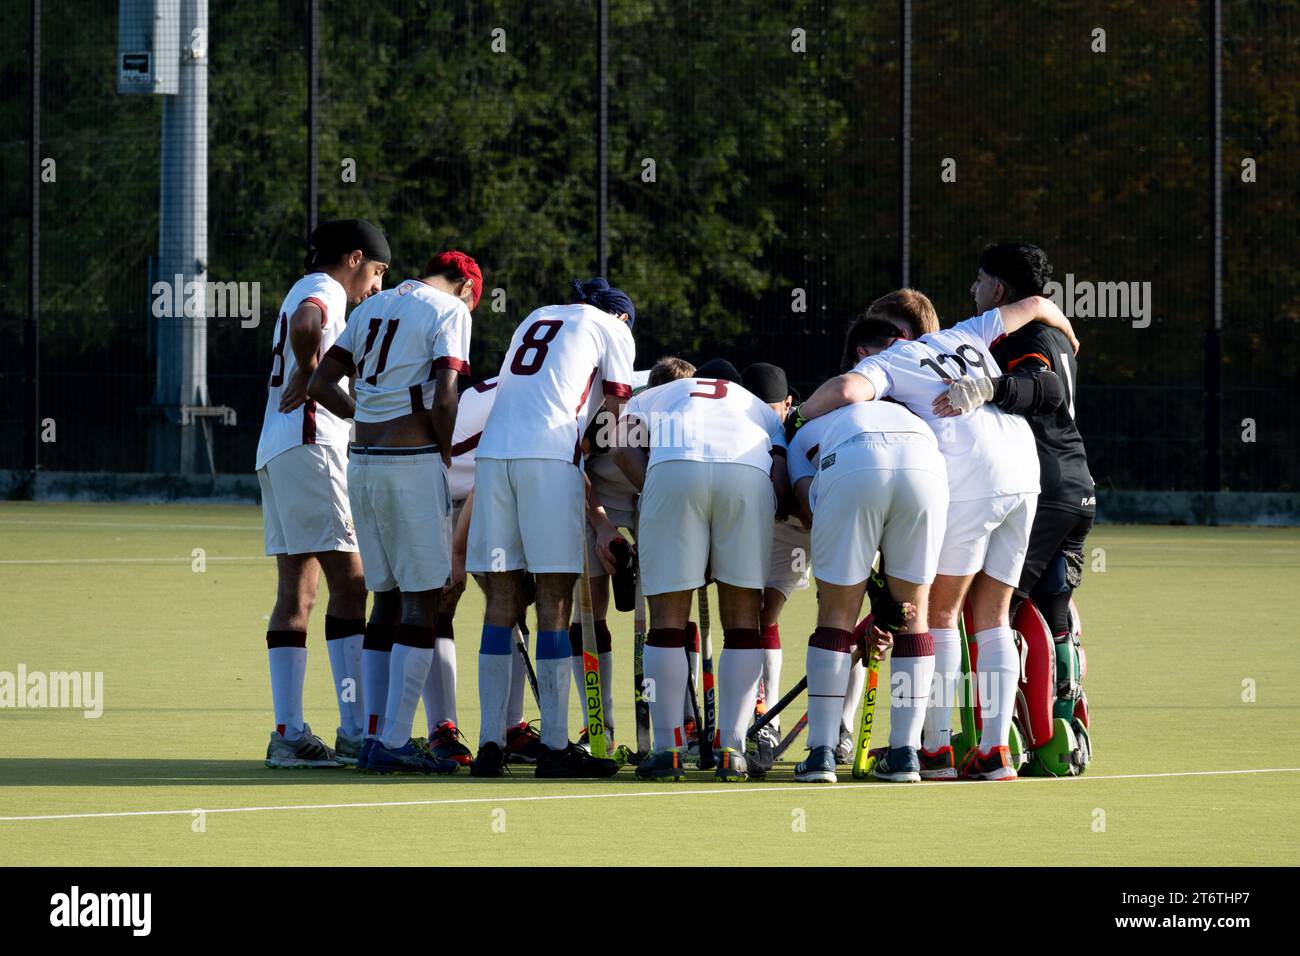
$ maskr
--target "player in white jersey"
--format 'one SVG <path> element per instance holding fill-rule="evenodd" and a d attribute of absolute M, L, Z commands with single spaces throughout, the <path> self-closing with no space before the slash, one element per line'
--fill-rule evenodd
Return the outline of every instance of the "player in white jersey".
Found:
<path fill-rule="evenodd" d="M 392 629 L 386 672 L 380 641 L 370 643 L 364 677 L 366 694 L 385 703 L 381 721 L 375 703 L 357 767 L 373 773 L 444 773 L 456 771 L 457 761 L 439 756 L 410 736 L 414 712 L 436 660 L 454 688 L 454 642 L 436 640 L 440 596 L 451 575 L 451 499 L 446 477 L 456 416 L 458 375 L 469 373 L 470 311 L 477 304 L 482 286 L 481 272 L 472 258 L 454 250 L 433 256 L 422 279 L 409 279 L 369 300 L 354 312 L 351 323 L 320 364 L 309 385 L 310 395 L 342 417 L 355 417 L 356 435 L 348 461 L 349 490 L 368 587 L 377 595 L 385 594 L 382 621 Z M 355 403 L 338 383 L 346 376 L 354 378 Z M 393 621 L 393 603 L 400 605 L 400 620 Z"/>
<path fill-rule="evenodd" d="M 877 762 L 876 777 L 897 782 L 919 782 L 921 731 L 933 678 L 934 652 L 927 622 L 927 594 L 936 572 L 948 503 L 948 486 L 944 461 L 930 427 L 901 405 L 891 402 L 857 402 L 837 409 L 802 426 L 791 441 L 788 462 L 790 477 L 803 507 L 813 515 L 812 538 L 813 562 L 818 589 L 818 619 L 807 652 L 809 757 L 794 768 L 799 782 L 836 782 L 836 746 L 840 737 L 844 697 L 850 683 L 855 628 L 878 548 L 886 585 L 894 601 L 910 603 L 916 611 L 892 641 L 890 746 Z"/>
<path fill-rule="evenodd" d="M 957 622 L 966 594 L 970 590 L 979 668 L 992 692 L 981 696 L 983 736 L 962 772 L 975 779 L 1014 779 L 1007 746 L 1020 662 L 1008 618 L 1009 601 L 1024 559 L 1038 491 L 1038 463 L 1032 435 L 1024 420 L 985 405 L 958 417 L 942 417 L 935 408 L 953 380 L 965 374 L 995 376 L 1001 374 L 988 350 L 992 341 L 1035 320 L 1059 329 L 1077 347 L 1071 324 L 1050 300 L 1035 296 L 912 341 L 899 341 L 895 327 L 883 321 L 865 339 L 868 355 L 850 372 L 824 384 L 800 409 L 793 426 L 851 402 L 892 397 L 932 425 L 947 465 L 950 502 L 937 576 L 930 594 L 930 621 L 935 650 L 935 702 L 926 718 L 926 749 L 919 754 L 922 776 L 938 779 L 957 775 L 949 742 L 950 716 L 961 654 Z"/>
<path fill-rule="evenodd" d="M 569 626 L 574 586 L 584 562 L 587 487 L 581 465 L 581 439 L 591 418 L 605 402 L 616 415 L 630 394 L 635 347 L 629 326 L 636 314 L 630 299 L 601 278 L 574 284 L 580 302 L 536 309 L 516 328 L 500 370 L 496 399 L 476 451 L 475 488 L 469 531 L 467 570 L 484 576 L 487 601 L 479 658 L 481 730 L 479 751 L 470 769 L 475 776 L 498 776 L 503 772 L 506 712 L 511 672 L 511 636 L 521 608 L 524 573 L 535 575 L 538 630 L 536 659 L 542 717 L 542 744 L 535 773 L 540 777 L 610 776 L 619 768 L 613 760 L 597 759 L 568 740 Z"/>
<path fill-rule="evenodd" d="M 645 678 L 657 689 L 650 706 L 654 738 L 652 749 L 635 771 L 641 779 L 681 779 L 685 740 L 683 704 L 687 679 L 686 628 L 692 593 L 706 583 L 706 568 L 717 582 L 725 645 L 718 667 L 718 722 L 721 746 L 714 774 L 718 781 L 746 779 L 745 732 L 753 712 L 763 661 L 759 628 L 762 594 L 767 577 L 776 502 L 787 491 L 782 423 L 775 410 L 741 386 L 739 373 L 727 361 L 715 360 L 697 369 L 695 375 L 639 393 L 625 408 L 626 442 L 615 449 L 616 461 L 642 493 L 638 545 L 643 590 L 648 599 L 651 619 L 644 655 Z"/>
<path fill-rule="evenodd" d="M 322 223 L 312 234 L 305 275 L 292 286 L 279 309 L 272 333 L 273 343 L 265 413 L 255 463 L 261 492 L 266 554 L 277 557 L 278 592 L 266 634 L 275 720 L 265 762 L 270 767 L 332 767 L 355 762 L 361 741 L 362 702 L 349 691 L 358 680 L 365 619 L 366 590 L 347 496 L 346 453 L 350 425 L 306 396 L 306 386 L 320 359 L 345 328 L 345 309 L 379 290 L 390 259 L 388 242 L 375 226 L 357 219 Z M 326 640 L 340 716 L 334 750 L 312 733 L 304 718 L 307 629 L 323 569 L 330 590 L 325 619 Z"/>

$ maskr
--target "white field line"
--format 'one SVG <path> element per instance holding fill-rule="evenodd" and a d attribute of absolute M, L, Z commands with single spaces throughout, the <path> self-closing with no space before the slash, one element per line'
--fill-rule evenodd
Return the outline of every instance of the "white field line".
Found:
<path fill-rule="evenodd" d="M 15 565 L 87 565 L 138 564 L 191 563 L 196 559 L 192 556 L 169 556 L 163 557 L 82 558 L 78 559 L 0 559 L 0 566 Z M 266 556 L 205 556 L 204 562 L 242 562 L 266 560 Z"/>
<path fill-rule="evenodd" d="M 215 814 L 346 809 L 414 807 L 578 800 L 688 796 L 716 796 L 782 792 L 814 793 L 841 790 L 868 791 L 864 784 L 800 785 L 767 787 L 749 786 L 716 786 L 705 789 L 682 789 L 672 784 L 663 784 L 649 789 L 632 791 L 528 796 L 503 796 L 423 800 L 217 808 L 200 808 L 10 816 L 0 817 L 0 822 L 12 822 L 191 815 L 197 812 Z M 1068 782 L 1233 776 L 1284 773 L 1300 773 L 1300 767 L 1131 774 L 1093 775 L 1059 778 L 1021 778 L 1017 783 Z M 878 795 L 888 792 L 910 792 L 919 788 L 936 787 L 946 790 L 956 790 L 963 784 L 972 785 L 979 781 L 933 781 L 909 785 L 880 786 L 870 785 L 870 793 Z"/>

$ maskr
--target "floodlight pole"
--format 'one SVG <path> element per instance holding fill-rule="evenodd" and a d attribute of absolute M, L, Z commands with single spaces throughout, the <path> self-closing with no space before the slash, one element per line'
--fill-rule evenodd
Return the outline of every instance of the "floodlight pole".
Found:
<path fill-rule="evenodd" d="M 899 133 L 900 186 L 899 197 L 900 287 L 910 287 L 910 215 L 911 193 L 911 135 L 912 53 L 912 0 L 900 0 L 900 110 Z"/>
<path fill-rule="evenodd" d="M 40 155 L 41 29 L 42 0 L 30 0 L 29 67 L 30 74 L 29 157 L 28 308 L 24 323 L 23 347 L 24 351 L 24 381 L 22 443 L 22 467 L 25 473 L 23 496 L 34 497 L 36 473 L 39 466 L 40 436 L 39 409 L 39 325 L 40 303 L 40 191 L 41 159 Z"/>
<path fill-rule="evenodd" d="M 605 277 L 607 269 L 608 244 L 607 235 L 608 203 L 607 189 L 608 179 L 608 9 L 607 0 L 597 0 L 597 130 L 596 137 L 597 195 L 596 230 L 597 260 L 597 274 Z"/>
<path fill-rule="evenodd" d="M 1204 491 L 1219 492 L 1222 486 L 1222 400 L 1223 259 L 1223 114 L 1222 48 L 1223 44 L 1221 0 L 1212 0 L 1213 32 L 1211 48 L 1212 104 L 1212 201 L 1213 205 L 1212 270 L 1212 320 L 1206 334 L 1204 356 Z"/>
<path fill-rule="evenodd" d="M 152 425 L 151 466 L 154 471 L 191 474 L 211 469 L 204 443 L 204 426 L 185 410 L 209 405 L 206 354 L 206 295 L 200 293 L 201 308 L 187 311 L 188 289 L 206 288 L 208 265 L 207 228 L 207 186 L 208 0 L 180 0 L 180 64 L 176 94 L 164 96 L 161 147 L 160 243 L 156 279 L 171 286 L 171 313 L 154 319 L 157 324 L 156 375 L 153 403 L 158 412 Z"/>
<path fill-rule="evenodd" d="M 318 159 L 317 113 L 319 77 L 320 8 L 318 0 L 308 0 L 307 53 L 307 149 L 306 192 L 307 218 L 307 237 L 311 235 L 318 223 L 318 208 L 319 204 L 317 175 Z"/>

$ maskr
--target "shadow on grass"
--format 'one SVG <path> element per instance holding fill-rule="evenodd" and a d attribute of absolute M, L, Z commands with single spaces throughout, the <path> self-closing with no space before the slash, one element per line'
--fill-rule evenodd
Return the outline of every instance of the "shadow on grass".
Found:
<path fill-rule="evenodd" d="M 382 785 L 421 783 L 436 786 L 441 782 L 490 784 L 635 785 L 671 790 L 675 785 L 646 783 L 636 779 L 629 765 L 614 778 L 594 779 L 537 780 L 531 766 L 519 766 L 501 778 L 472 778 L 465 768 L 453 774 L 427 778 L 410 775 L 379 776 L 359 773 L 348 767 L 318 769 L 276 770 L 265 767 L 260 760 L 134 759 L 128 758 L 0 758 L 0 789 L 8 787 L 127 787 L 242 786 L 259 787 L 276 786 L 299 787 Z M 752 781 L 754 785 L 792 783 L 793 768 L 779 765 L 762 781 Z M 691 770 L 679 786 L 712 785 L 713 772 Z M 852 779 L 846 770 L 841 781 Z"/>

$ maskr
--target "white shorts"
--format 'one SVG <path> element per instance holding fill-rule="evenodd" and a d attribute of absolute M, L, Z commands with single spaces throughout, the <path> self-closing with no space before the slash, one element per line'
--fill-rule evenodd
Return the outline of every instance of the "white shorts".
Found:
<path fill-rule="evenodd" d="M 595 577 L 605 576 L 605 571 L 596 550 L 596 533 L 589 523 L 584 522 L 586 538 L 588 568 L 590 576 Z M 605 506 L 606 514 L 615 528 L 630 531 L 635 539 L 636 531 L 636 514 L 631 511 Z"/>
<path fill-rule="evenodd" d="M 476 460 L 473 509 L 471 516 L 466 567 L 472 573 L 499 572 L 523 569 L 533 573 L 582 573 L 585 538 L 585 486 L 581 470 L 571 462 L 549 459 L 494 459 L 481 457 Z"/>
<path fill-rule="evenodd" d="M 880 440 L 857 439 L 837 447 L 815 480 L 815 506 L 812 539 L 813 563 L 817 580 L 848 587 L 867 580 L 879 549 L 884 574 L 917 584 L 932 584 L 936 572 L 948 505 L 948 484 L 942 455 L 922 437 L 888 433 Z"/>
<path fill-rule="evenodd" d="M 266 555 L 295 555 L 337 551 L 354 552 L 358 550 L 348 495 L 346 449 L 337 446 L 310 444 L 290 448 L 268 461 L 257 473 L 261 490 Z"/>
<path fill-rule="evenodd" d="M 419 449 L 369 448 L 365 454 L 354 445 L 349 458 L 348 475 L 350 497 L 357 524 L 357 531 L 367 588 L 374 592 L 396 589 L 413 593 L 445 587 L 451 572 L 451 503 L 446 471 L 439 454 L 425 446 Z"/>
<path fill-rule="evenodd" d="M 798 518 L 792 517 L 786 520 L 775 522 L 766 588 L 776 589 L 788 598 L 793 591 L 809 588 L 809 570 L 811 563 L 811 540 L 810 533 Z"/>
<path fill-rule="evenodd" d="M 650 466 L 640 504 L 638 549 L 644 594 L 651 595 L 696 589 L 704 585 L 706 567 L 711 569 L 713 579 L 733 586 L 761 590 L 768 579 L 776 501 L 769 476 L 759 468 L 735 462 L 703 462 L 688 460 L 669 460 Z"/>
<path fill-rule="evenodd" d="M 957 501 L 950 504 L 947 516 L 947 527 L 939 560 L 938 573 L 953 576 L 966 576 L 981 570 L 998 581 L 1016 587 L 1028 549 L 1030 533 L 1036 509 L 1036 492 L 994 497 L 989 499 Z"/>

